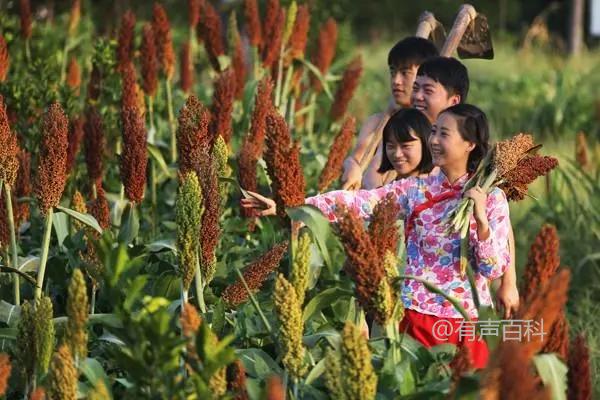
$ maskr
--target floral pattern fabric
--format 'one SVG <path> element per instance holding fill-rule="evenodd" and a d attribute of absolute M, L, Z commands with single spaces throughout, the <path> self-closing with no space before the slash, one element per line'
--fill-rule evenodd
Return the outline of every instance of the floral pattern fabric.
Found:
<path fill-rule="evenodd" d="M 331 222 L 336 222 L 335 212 L 337 204 L 343 204 L 350 209 L 357 211 L 363 219 L 368 220 L 372 214 L 375 205 L 387 195 L 392 192 L 401 207 L 401 218 L 412 227 L 406 231 L 406 263 L 405 274 L 415 276 L 434 284 L 449 295 L 457 299 L 473 319 L 478 317 L 468 279 L 460 276 L 460 234 L 456 232 L 448 233 L 445 218 L 454 209 L 460 200 L 462 188 L 468 178 L 467 174 L 460 178 L 451 186 L 442 171 L 423 177 L 403 179 L 373 190 L 345 191 L 333 191 L 306 199 L 306 203 L 318 207 Z M 510 226 L 508 203 L 502 190 L 495 188 L 488 194 L 486 205 L 490 234 L 486 240 L 478 240 L 475 219 L 471 217 L 469 237 L 469 262 L 474 268 L 474 277 L 481 305 L 492 305 L 488 281 L 500 277 L 511 263 L 508 242 L 508 234 Z M 461 314 L 442 296 L 428 291 L 422 283 L 414 280 L 404 280 L 401 292 L 401 297 L 405 307 L 426 314 L 447 318 L 462 318 Z M 429 207 L 423 207 L 422 203 L 428 203 Z"/>

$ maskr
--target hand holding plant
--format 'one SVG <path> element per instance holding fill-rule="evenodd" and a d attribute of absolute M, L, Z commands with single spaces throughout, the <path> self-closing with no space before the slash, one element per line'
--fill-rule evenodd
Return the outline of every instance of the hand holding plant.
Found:
<path fill-rule="evenodd" d="M 495 187 L 499 187 L 506 193 L 509 200 L 518 200 L 523 198 L 527 191 L 528 185 L 538 177 L 546 174 L 559 163 L 555 158 L 542 156 L 535 154 L 542 145 L 535 145 L 531 135 L 520 133 L 513 137 L 497 143 L 494 147 L 481 162 L 474 173 L 464 186 L 464 196 L 455 209 L 448 215 L 449 230 L 461 233 L 461 249 L 466 249 L 471 215 L 474 211 L 478 226 L 478 235 L 481 240 L 485 240 L 490 229 L 482 229 L 487 223 L 485 216 L 485 199 L 483 195 L 492 191 Z M 461 250 L 461 276 L 465 276 L 467 264 L 467 256 L 466 251 Z"/>
<path fill-rule="evenodd" d="M 247 195 L 241 199 L 240 203 L 243 209 L 251 210 L 256 214 L 254 215 L 260 217 L 265 216 L 276 215 L 277 211 L 276 204 L 274 200 L 263 196 L 257 193 L 250 191 L 244 191 Z"/>

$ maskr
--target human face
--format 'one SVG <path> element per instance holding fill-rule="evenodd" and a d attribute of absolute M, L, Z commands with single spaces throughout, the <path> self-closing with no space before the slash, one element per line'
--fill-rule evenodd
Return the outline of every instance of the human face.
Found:
<path fill-rule="evenodd" d="M 440 112 L 445 109 L 460 102 L 460 95 L 455 95 L 449 96 L 445 88 L 438 82 L 427 76 L 417 76 L 414 81 L 411 99 L 411 105 L 425 114 L 431 123 L 435 122 Z"/>
<path fill-rule="evenodd" d="M 421 161 L 422 155 L 422 145 L 420 140 L 416 136 L 411 135 L 415 140 L 407 142 L 398 142 L 396 138 L 392 134 L 385 146 L 386 155 L 400 178 L 405 178 L 403 177 L 413 176 L 418 174 L 418 167 Z"/>
<path fill-rule="evenodd" d="M 413 84 L 415 79 L 418 66 L 414 65 L 397 68 L 390 66 L 390 81 L 392 94 L 396 103 L 401 106 L 406 107 L 410 107 L 410 102 Z"/>
<path fill-rule="evenodd" d="M 458 130 L 458 122 L 456 116 L 449 112 L 445 112 L 440 114 L 436 121 L 432 126 L 432 130 L 428 140 L 428 144 L 431 152 L 433 165 L 437 166 L 443 169 L 462 170 L 466 171 L 469 154 L 475 147 L 474 143 L 464 140 Z"/>

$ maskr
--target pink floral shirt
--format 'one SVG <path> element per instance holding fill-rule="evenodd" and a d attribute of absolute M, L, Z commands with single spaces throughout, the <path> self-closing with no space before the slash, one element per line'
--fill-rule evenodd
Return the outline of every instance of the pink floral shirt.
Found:
<path fill-rule="evenodd" d="M 428 176 L 399 180 L 374 190 L 344 191 L 333 191 L 306 199 L 306 203 L 318 207 L 331 222 L 337 221 L 334 212 L 338 202 L 357 211 L 362 218 L 369 219 L 376 204 L 391 192 L 397 197 L 405 223 L 417 206 L 432 198 L 438 198 L 443 193 L 451 192 L 452 196 L 445 200 L 434 202 L 433 206 L 422 210 L 411 219 L 413 227 L 408 230 L 406 240 L 406 263 L 405 274 L 416 276 L 434 284 L 446 293 L 459 301 L 472 318 L 476 318 L 477 314 L 468 279 L 460 276 L 460 236 L 458 232 L 446 233 L 447 224 L 442 221 L 455 208 L 461 197 L 460 191 L 467 180 L 467 175 L 462 176 L 451 188 L 443 172 L 435 172 Z M 488 280 L 495 279 L 502 275 L 510 263 L 510 255 L 508 245 L 508 234 L 510 225 L 508 204 L 503 191 L 495 187 L 488 196 L 486 207 L 490 233 L 486 240 L 478 240 L 475 220 L 472 216 L 469 237 L 469 260 L 475 271 L 474 275 L 481 305 L 492 305 L 488 284 Z M 413 280 L 404 280 L 401 292 L 401 297 L 405 307 L 423 313 L 448 318 L 462 318 L 461 314 L 442 296 L 431 292 L 425 288 L 423 284 Z"/>

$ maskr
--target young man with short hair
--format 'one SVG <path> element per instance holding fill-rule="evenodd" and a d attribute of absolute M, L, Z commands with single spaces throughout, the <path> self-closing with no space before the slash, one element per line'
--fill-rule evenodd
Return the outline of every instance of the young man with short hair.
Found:
<path fill-rule="evenodd" d="M 360 189 L 363 182 L 362 172 L 360 166 L 360 160 L 364 157 L 370 142 L 378 129 L 382 130 L 386 122 L 395 111 L 403 107 L 410 107 L 412 90 L 417 71 L 422 62 L 439 54 L 436 48 L 429 40 L 417 37 L 408 37 L 394 44 L 388 54 L 388 63 L 390 75 L 390 88 L 392 96 L 386 110 L 370 116 L 361 128 L 356 146 L 349 157 L 344 161 L 344 172 L 342 179 L 344 189 Z M 394 173 L 381 174 L 377 172 L 381 161 L 381 150 L 378 149 L 370 164 L 374 173 L 374 180 L 383 181 L 386 176 L 396 177 Z"/>

